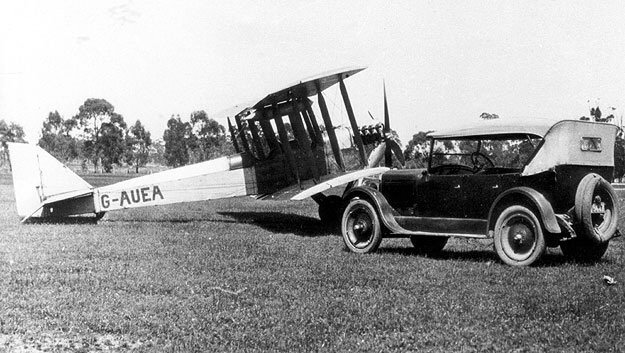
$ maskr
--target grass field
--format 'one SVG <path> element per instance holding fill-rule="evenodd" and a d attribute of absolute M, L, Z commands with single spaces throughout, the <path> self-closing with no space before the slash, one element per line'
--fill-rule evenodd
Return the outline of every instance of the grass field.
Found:
<path fill-rule="evenodd" d="M 566 263 L 557 248 L 550 251 L 541 265 L 529 268 L 513 268 L 499 263 L 490 241 L 452 240 L 441 255 L 427 258 L 413 253 L 408 239 L 385 240 L 378 253 L 364 256 L 344 252 L 341 238 L 331 234 L 318 222 L 314 202 L 265 202 L 244 198 L 109 213 L 97 224 L 18 224 L 10 178 L 0 175 L 0 352 L 79 351 L 368 351 L 557 351 L 625 351 L 625 275 L 623 271 L 625 248 L 621 237 L 613 241 L 604 259 L 596 265 Z M 88 179 L 95 184 L 105 184 L 119 177 L 97 177 Z M 615 277 L 617 284 L 609 287 L 601 280 L 604 275 Z"/>

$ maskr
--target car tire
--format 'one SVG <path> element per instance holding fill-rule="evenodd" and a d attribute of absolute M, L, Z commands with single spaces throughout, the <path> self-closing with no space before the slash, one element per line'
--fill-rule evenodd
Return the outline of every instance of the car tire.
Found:
<path fill-rule="evenodd" d="M 520 205 L 514 205 L 504 209 L 499 216 L 495 225 L 494 234 L 494 245 L 497 254 L 504 263 L 514 266 L 528 266 L 533 264 L 541 258 L 545 251 L 546 245 L 543 230 L 540 222 L 534 213 L 529 209 Z"/>
<path fill-rule="evenodd" d="M 590 263 L 599 261 L 603 256 L 607 250 L 609 243 L 609 241 L 601 243 L 596 243 L 588 239 L 579 237 L 577 238 L 571 239 L 560 243 L 560 248 L 564 256 L 575 261 L 585 263 Z"/>
<path fill-rule="evenodd" d="M 575 200 L 575 213 L 579 236 L 598 244 L 608 242 L 616 233 L 619 215 L 617 203 L 618 198 L 612 185 L 599 175 L 592 173 L 585 176 L 580 182 L 576 191 Z M 604 206 L 604 214 L 593 213 L 593 204 L 597 198 Z"/>
<path fill-rule="evenodd" d="M 318 209 L 318 213 L 321 221 L 324 226 L 330 229 L 335 230 L 339 229 L 343 213 L 345 207 L 343 199 L 339 196 L 335 195 L 331 195 L 326 197 L 319 205 Z"/>
<path fill-rule="evenodd" d="M 382 239 L 382 229 L 379 217 L 375 208 L 369 201 L 357 198 L 350 201 L 343 214 L 341 225 L 341 231 L 345 245 L 350 251 L 357 253 L 370 253 L 376 251 L 380 244 Z"/>
<path fill-rule="evenodd" d="M 440 252 L 445 246 L 449 238 L 441 236 L 426 236 L 414 235 L 409 238 L 416 252 L 420 254 L 434 254 Z"/>

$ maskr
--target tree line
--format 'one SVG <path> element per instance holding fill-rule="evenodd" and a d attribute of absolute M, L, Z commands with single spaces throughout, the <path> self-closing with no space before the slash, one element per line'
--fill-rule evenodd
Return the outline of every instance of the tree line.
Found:
<path fill-rule="evenodd" d="M 163 135 L 163 145 L 154 142 L 150 133 L 138 119 L 133 125 L 128 126 L 122 115 L 116 112 L 114 106 L 105 99 L 89 98 L 79 107 L 77 115 L 64 120 L 57 111 L 51 112 L 43 123 L 38 145 L 63 162 L 80 161 L 85 170 L 91 164 L 94 171 L 112 172 L 114 165 L 134 167 L 136 173 L 149 162 L 175 167 L 199 162 L 234 153 L 234 149 L 225 128 L 201 110 L 192 112 L 187 122 L 178 115 L 171 115 Z M 428 131 L 418 131 L 410 140 L 403 151 L 408 167 L 423 168 L 427 166 L 430 150 L 429 142 L 426 138 Z M 4 147 L 7 142 L 24 142 L 24 130 L 19 124 L 6 122 L 0 118 L 0 142 Z M 615 146 L 615 178 L 621 179 L 625 174 L 625 137 L 623 131 L 619 130 Z M 598 107 L 591 110 L 590 118 L 584 116 L 579 119 L 603 122 L 615 121 L 613 113 L 603 118 Z M 481 118 L 486 120 L 500 118 L 497 114 L 482 113 Z M 6 164 L 7 158 L 5 147 L 0 154 L 0 165 Z M 491 146 L 502 153 L 511 146 Z"/>
<path fill-rule="evenodd" d="M 163 136 L 164 146 L 152 140 L 151 134 L 139 120 L 129 126 L 122 115 L 116 111 L 113 105 L 105 99 L 89 98 L 78 109 L 78 113 L 70 118 L 65 119 L 56 111 L 50 112 L 42 124 L 41 133 L 38 145 L 64 163 L 79 161 L 85 171 L 92 165 L 94 172 L 102 171 L 108 173 L 112 172 L 115 165 L 133 167 L 136 173 L 149 162 L 176 167 L 209 159 L 234 152 L 227 140 L 225 128 L 214 120 L 209 118 L 204 110 L 192 112 L 189 121 L 183 121 L 179 115 L 169 119 Z M 24 130 L 18 123 L 10 123 L 0 120 L 0 143 L 6 148 L 6 142 L 24 142 Z M 8 159 L 5 148 L 0 157 L 0 165 L 4 165 Z"/>

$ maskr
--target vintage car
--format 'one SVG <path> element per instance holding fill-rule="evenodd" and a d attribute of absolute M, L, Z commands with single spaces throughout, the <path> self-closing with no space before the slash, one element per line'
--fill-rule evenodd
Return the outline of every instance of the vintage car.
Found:
<path fill-rule="evenodd" d="M 418 252 L 430 253 L 442 250 L 450 237 L 493 239 L 496 253 L 503 262 L 510 265 L 531 265 L 540 259 L 547 247 L 559 247 L 565 256 L 582 261 L 599 260 L 607 250 L 610 239 L 618 235 L 618 199 L 611 184 L 614 168 L 614 146 L 617 129 L 615 125 L 574 120 L 554 122 L 535 119 L 512 120 L 496 119 L 477 123 L 468 127 L 429 133 L 429 159 L 427 169 L 389 170 L 380 176 L 379 182 L 348 188 L 343 196 L 345 207 L 341 223 L 343 239 L 348 249 L 357 253 L 375 252 L 383 237 L 409 237 Z"/>

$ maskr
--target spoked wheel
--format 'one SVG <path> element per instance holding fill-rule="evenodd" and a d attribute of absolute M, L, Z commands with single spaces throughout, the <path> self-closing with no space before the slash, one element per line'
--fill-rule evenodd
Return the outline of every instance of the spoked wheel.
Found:
<path fill-rule="evenodd" d="M 422 236 L 414 235 L 409 238 L 414 247 L 416 252 L 420 254 L 433 254 L 442 251 L 447 242 L 449 238 L 440 236 Z"/>
<path fill-rule="evenodd" d="M 585 176 L 581 181 L 576 191 L 575 204 L 575 212 L 576 220 L 579 225 L 579 236 L 597 244 L 606 243 L 613 237 L 617 230 L 618 216 L 617 197 L 614 189 L 611 184 L 597 174 L 592 173 Z"/>
<path fill-rule="evenodd" d="M 362 199 L 353 199 L 348 205 L 344 213 L 341 225 L 342 234 L 345 244 L 350 251 L 358 253 L 367 253 L 374 252 L 379 247 L 382 237 L 382 231 L 379 217 L 375 209 L 371 203 Z"/>
<path fill-rule="evenodd" d="M 510 265 L 517 266 L 527 266 L 532 264 L 539 260 L 545 251 L 546 247 L 545 241 L 540 222 L 531 210 L 518 204 L 507 208 L 501 213 L 496 223 L 494 233 L 494 243 L 496 252 L 503 262 Z"/>

